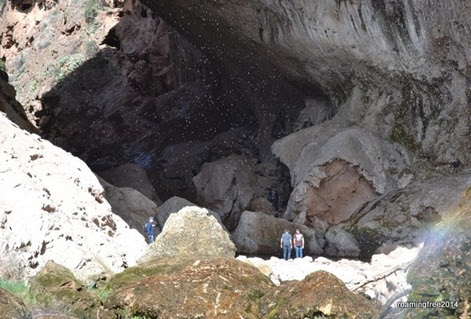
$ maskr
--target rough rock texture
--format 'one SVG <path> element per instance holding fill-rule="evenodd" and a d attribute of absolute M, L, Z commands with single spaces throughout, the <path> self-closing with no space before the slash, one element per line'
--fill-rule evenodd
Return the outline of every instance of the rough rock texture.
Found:
<path fill-rule="evenodd" d="M 290 220 L 297 214 L 306 210 L 308 225 L 313 217 L 318 217 L 332 224 L 337 224 L 349 218 L 356 210 L 375 197 L 377 193 L 382 194 L 398 187 L 399 177 L 405 167 L 407 154 L 403 148 L 376 137 L 364 130 L 356 128 L 343 129 L 332 123 L 327 123 L 294 133 L 276 142 L 272 148 L 275 154 L 290 168 L 294 190 L 291 196 L 284 216 Z"/>
<path fill-rule="evenodd" d="M 35 135 L 19 129 L 0 113 L 0 144 L 2 145 L 0 155 L 0 182 L 2 186 L 0 197 L 0 251 L 3 256 L 9 256 L 24 268 L 24 276 L 28 277 L 42 268 L 49 259 L 72 270 L 74 274 L 81 278 L 102 272 L 120 272 L 124 267 L 132 265 L 144 254 L 146 247 L 143 237 L 136 230 L 131 230 L 121 218 L 113 214 L 110 205 L 106 202 L 103 189 L 95 176 L 83 162 Z"/>
<path fill-rule="evenodd" d="M 273 206 L 266 198 L 262 197 L 259 197 L 252 200 L 247 207 L 247 210 L 255 212 L 260 212 L 265 213 L 271 215 L 277 215 L 277 212 Z"/>
<path fill-rule="evenodd" d="M 313 229 L 300 225 L 294 224 L 284 219 L 278 218 L 261 213 L 246 211 L 241 216 L 239 223 L 233 234 L 233 239 L 236 245 L 238 252 L 243 254 L 258 255 L 272 255 L 281 254 L 280 243 L 280 239 L 283 232 L 287 229 L 293 234 L 298 227 L 304 235 L 305 239 L 305 254 L 318 255 L 322 253 L 322 249 L 324 242 L 322 238 L 323 234 L 319 234 Z"/>
<path fill-rule="evenodd" d="M 130 163 L 118 167 L 109 169 L 98 174 L 108 182 L 118 187 L 135 189 L 149 199 L 153 201 L 158 205 L 163 204 L 159 198 L 144 169 L 142 169 L 139 165 Z"/>
<path fill-rule="evenodd" d="M 436 165 L 453 163 L 471 165 L 471 155 L 468 151 L 470 122 L 467 92 L 470 86 L 468 64 L 471 59 L 469 38 L 470 22 L 468 18 L 471 8 L 466 1 L 446 0 L 439 3 L 428 1 L 417 3 L 404 0 L 328 1 L 313 1 L 297 0 L 282 2 L 268 0 L 214 1 L 201 2 L 197 7 L 189 0 L 145 0 L 146 4 L 176 26 L 187 36 L 226 63 L 243 69 L 249 56 L 261 68 L 278 72 L 293 80 L 324 91 L 339 106 L 350 99 L 350 110 L 344 114 L 346 121 L 367 128 L 383 138 L 395 140 L 420 153 L 423 158 L 428 158 Z"/>
<path fill-rule="evenodd" d="M 345 256 L 352 257 L 358 257 L 360 254 L 360 247 L 358 243 L 352 234 L 342 229 L 337 226 L 328 229 L 325 234 L 325 238 L 327 243 L 327 247 L 325 248 L 325 252 L 327 255 L 345 257 Z"/>
<path fill-rule="evenodd" d="M 162 229 L 164 226 L 167 220 L 171 214 L 179 212 L 182 208 L 190 206 L 196 206 L 195 204 L 183 198 L 175 196 L 166 201 L 160 206 L 156 209 L 155 218 L 158 222 L 158 226 Z M 222 225 L 221 219 L 218 213 L 208 210 L 209 213 L 216 218 L 217 221 Z"/>
<path fill-rule="evenodd" d="M 176 213 L 170 215 L 163 228 L 161 234 L 156 238 L 155 243 L 151 245 L 150 250 L 143 260 L 146 261 L 167 256 L 171 257 L 190 258 L 205 258 L 234 257 L 236 249 L 229 235 L 218 221 L 205 209 L 193 206 L 183 208 Z"/>
<path fill-rule="evenodd" d="M 0 315 L 2 318 L 15 319 L 32 319 L 31 315 L 26 308 L 23 302 L 22 302 L 17 298 L 8 292 L 1 288 L 0 289 Z"/>
<path fill-rule="evenodd" d="M 272 287 L 268 280 L 255 268 L 232 259 L 214 259 L 212 260 L 192 261 L 192 263 L 168 267 L 164 264 L 154 263 L 145 270 L 150 275 L 129 282 L 117 279 L 112 281 L 117 288 L 110 296 L 106 304 L 107 308 L 124 309 L 129 309 L 132 315 L 166 319 L 181 318 L 248 318 L 252 319 L 259 318 L 258 311 L 258 300 Z M 125 276 L 140 269 L 136 268 L 124 272 L 121 277 Z"/>
<path fill-rule="evenodd" d="M 141 234 L 145 235 L 144 226 L 150 216 L 154 216 L 157 209 L 155 202 L 151 200 L 135 189 L 126 187 L 116 187 L 108 183 L 104 180 L 98 177 L 99 182 L 103 187 L 105 191 L 104 196 L 111 206 L 113 213 L 119 216 L 132 228 L 138 230 Z"/>
<path fill-rule="evenodd" d="M 203 165 L 199 174 L 194 177 L 193 181 L 196 187 L 198 196 L 198 201 L 204 206 L 219 213 L 224 222 L 231 215 L 240 215 L 249 204 L 252 199 L 263 194 L 263 182 L 260 177 L 255 174 L 253 166 L 245 156 L 233 156 L 228 157 Z M 233 217 L 234 222 L 239 218 Z"/>
<path fill-rule="evenodd" d="M 343 227 L 353 233 L 360 245 L 363 255 L 371 255 L 382 243 L 391 242 L 398 244 L 415 244 L 422 241 L 426 238 L 429 228 L 444 218 L 459 202 L 464 193 L 471 185 L 471 172 L 467 170 L 457 174 L 451 174 L 444 177 L 414 182 L 402 189 L 391 192 L 373 201 L 354 214 L 351 218 Z"/>
<path fill-rule="evenodd" d="M 288 319 L 321 316 L 336 318 L 373 318 L 378 311 L 378 306 L 371 301 L 364 297 L 350 292 L 340 280 L 330 273 L 323 271 L 318 271 L 308 276 L 301 282 L 291 282 L 281 286 L 280 288 L 263 296 L 260 302 L 260 312 L 264 318 L 284 318 Z"/>
<path fill-rule="evenodd" d="M 444 220 L 428 232 L 426 241 L 423 249 L 419 255 L 417 260 L 412 266 L 407 279 L 412 284 L 412 291 L 408 299 L 412 301 L 430 302 L 437 301 L 453 301 L 445 307 L 432 307 L 408 312 L 404 318 L 422 318 L 433 317 L 468 318 L 471 313 L 471 188 L 468 188 L 457 207 L 444 216 Z"/>
<path fill-rule="evenodd" d="M 45 265 L 43 269 L 30 279 L 29 284 L 29 293 L 40 306 L 47 308 L 52 308 L 74 314 L 81 318 L 97 318 L 97 313 L 101 305 L 97 296 L 88 291 L 84 283 L 78 281 L 68 269 L 55 263 L 50 261 Z"/>

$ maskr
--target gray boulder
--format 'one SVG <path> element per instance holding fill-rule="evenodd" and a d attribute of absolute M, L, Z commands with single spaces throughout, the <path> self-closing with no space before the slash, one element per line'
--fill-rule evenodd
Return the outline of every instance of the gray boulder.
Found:
<path fill-rule="evenodd" d="M 240 213 L 248 206 L 252 199 L 259 195 L 263 194 L 258 180 L 258 176 L 254 173 L 254 169 L 246 156 L 232 155 L 210 163 L 203 165 L 198 175 L 192 179 L 196 187 L 198 196 L 198 201 L 204 206 L 220 214 L 223 221 L 227 219 L 231 213 Z"/>
<path fill-rule="evenodd" d="M 342 229 L 338 225 L 333 227 L 329 228 L 325 234 L 327 245 L 325 252 L 328 255 L 342 257 L 358 257 L 360 254 L 360 247 L 358 243 L 352 234 Z"/>
<path fill-rule="evenodd" d="M 98 174 L 104 179 L 115 186 L 120 187 L 125 187 L 134 189 L 138 191 L 144 195 L 144 196 L 153 201 L 158 205 L 162 203 L 157 194 L 144 169 L 136 164 L 129 163 L 124 165 L 106 170 Z"/>
<path fill-rule="evenodd" d="M 194 206 L 190 206 L 183 208 L 176 213 L 170 215 L 162 230 L 161 234 L 157 236 L 155 243 L 151 245 L 150 252 L 141 260 L 148 261 L 155 258 L 166 257 L 195 258 L 199 259 L 206 258 L 215 258 L 219 257 L 234 258 L 236 249 L 234 244 L 230 238 L 229 233 L 225 231 L 219 222 L 206 209 Z"/>
<path fill-rule="evenodd" d="M 105 193 L 105 197 L 111 206 L 114 213 L 121 217 L 130 227 L 139 231 L 142 235 L 146 235 L 143 228 L 149 217 L 154 216 L 157 209 L 155 202 L 151 200 L 135 189 L 127 187 L 116 187 L 107 182 L 99 177 L 100 184 L 104 187 Z"/>
<path fill-rule="evenodd" d="M 163 228 L 167 220 L 171 214 L 179 212 L 183 208 L 190 206 L 197 206 L 197 205 L 183 198 L 175 196 L 167 200 L 162 205 L 158 207 L 155 215 L 155 219 L 157 220 L 159 228 Z M 221 217 L 216 213 L 210 210 L 208 212 L 215 217 L 218 222 L 222 225 Z"/>
<path fill-rule="evenodd" d="M 289 230 L 292 235 L 295 231 L 298 227 L 304 235 L 305 239 L 305 254 L 314 255 L 320 255 L 323 251 L 319 243 L 319 237 L 315 230 L 304 226 L 295 224 L 281 218 L 276 218 L 263 213 L 246 211 L 242 213 L 238 226 L 233 233 L 233 239 L 237 247 L 238 253 L 253 255 L 278 255 L 280 252 L 280 241 L 281 235 L 285 230 Z"/>

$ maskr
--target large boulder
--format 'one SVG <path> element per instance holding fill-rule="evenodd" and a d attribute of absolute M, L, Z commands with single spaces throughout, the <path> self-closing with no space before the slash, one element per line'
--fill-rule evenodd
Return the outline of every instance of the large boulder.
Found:
<path fill-rule="evenodd" d="M 268 279 L 255 268 L 233 259 L 220 259 L 185 262 L 174 259 L 169 261 L 157 262 L 128 269 L 111 281 L 112 292 L 105 304 L 107 308 L 113 309 L 117 312 L 127 312 L 131 315 L 165 319 L 182 318 L 194 319 L 199 318 L 242 318 L 253 319 L 260 318 L 258 312 L 258 303 L 261 297 L 269 291 L 272 287 Z"/>
<path fill-rule="evenodd" d="M 171 257 L 200 258 L 234 257 L 236 249 L 234 244 L 231 240 L 229 234 L 208 210 L 194 206 L 189 206 L 182 209 L 176 213 L 170 215 L 161 232 L 157 237 L 149 252 L 143 259 L 145 261 L 167 256 Z"/>
<path fill-rule="evenodd" d="M 143 168 L 136 164 L 129 163 L 123 165 L 100 172 L 100 176 L 108 182 L 118 187 L 125 188 L 131 188 L 136 190 L 143 194 L 144 196 L 153 201 L 159 206 L 162 202 L 159 198 L 153 186 L 148 177 L 146 172 Z"/>
<path fill-rule="evenodd" d="M 192 206 L 197 206 L 197 205 L 183 198 L 178 197 L 174 196 L 165 201 L 162 205 L 158 207 L 155 214 L 155 219 L 157 220 L 159 228 L 163 228 L 167 220 L 171 214 L 179 212 L 182 208 Z M 215 212 L 208 210 L 209 213 L 216 218 L 217 221 L 222 224 L 220 216 Z"/>
<path fill-rule="evenodd" d="M 25 304 L 20 300 L 16 297 L 11 294 L 7 291 L 1 288 L 0 289 L 0 313 L 2 318 L 15 319 L 32 319 L 31 315 L 26 308 Z"/>
<path fill-rule="evenodd" d="M 118 272 L 134 264 L 143 255 L 147 248 L 144 238 L 135 230 L 131 230 L 123 220 L 112 212 L 112 208 L 106 200 L 103 188 L 97 179 L 84 162 L 41 138 L 20 129 L 0 114 L 0 141 L 2 148 L 0 155 L 0 182 L 2 189 L 0 196 L 0 252 L 5 257 L 10 257 L 24 269 L 23 277 L 29 277 L 41 269 L 47 261 L 52 260 L 70 269 L 77 277 L 82 278 L 102 272 Z"/>
<path fill-rule="evenodd" d="M 278 318 L 282 319 L 303 318 L 317 316 L 324 318 L 374 318 L 379 311 L 378 306 L 363 296 L 357 295 L 349 291 L 341 280 L 329 273 L 324 271 L 313 272 L 301 282 L 290 282 L 263 296 L 260 302 L 260 313 L 263 318 Z"/>
<path fill-rule="evenodd" d="M 44 308 L 49 308 L 76 315 L 80 318 L 94 318 L 99 310 L 101 304 L 98 295 L 94 294 L 88 289 L 84 283 L 76 279 L 72 273 L 66 268 L 51 261 L 45 265 L 43 269 L 30 279 L 29 284 L 29 294 L 37 304 Z"/>
<path fill-rule="evenodd" d="M 104 180 L 98 177 L 100 184 L 104 187 L 106 200 L 110 203 L 113 213 L 119 216 L 132 228 L 138 230 L 141 234 L 145 235 L 144 226 L 150 216 L 154 216 L 157 209 L 155 202 L 151 200 L 135 189 L 126 187 L 116 187 L 108 183 Z"/>
<path fill-rule="evenodd" d="M 278 255 L 281 253 L 280 244 L 280 239 L 284 230 L 288 230 L 293 234 L 298 227 L 304 235 L 305 239 L 305 254 L 314 255 L 318 255 L 323 252 L 322 245 L 323 245 L 322 234 L 318 234 L 315 230 L 302 225 L 295 224 L 281 218 L 277 218 L 263 213 L 245 211 L 241 216 L 239 223 L 233 234 L 233 238 L 239 253 L 253 255 Z"/>
<path fill-rule="evenodd" d="M 263 194 L 260 183 L 259 178 L 255 173 L 254 169 L 248 158 L 244 156 L 232 155 L 231 156 L 203 165 L 199 174 L 194 177 L 193 181 L 196 187 L 198 196 L 198 200 L 202 205 L 219 213 L 224 222 L 231 214 L 239 215 L 247 207 L 252 199 Z M 237 221 L 237 216 L 233 218 L 232 224 Z"/>
<path fill-rule="evenodd" d="M 360 254 L 360 245 L 352 234 L 344 230 L 337 226 L 329 228 L 325 233 L 325 237 L 327 244 L 325 251 L 327 255 L 343 257 L 358 257 Z"/>
<path fill-rule="evenodd" d="M 406 166 L 407 158 L 407 152 L 399 146 L 389 143 L 359 128 L 342 128 L 330 123 L 306 129 L 277 141 L 272 148 L 276 155 L 290 168 L 294 190 L 291 195 L 285 215 L 286 219 L 292 219 L 302 212 L 307 212 L 307 219 L 306 224 L 311 224 L 315 216 L 335 225 L 346 220 L 358 209 L 377 196 L 398 187 L 401 174 Z"/>

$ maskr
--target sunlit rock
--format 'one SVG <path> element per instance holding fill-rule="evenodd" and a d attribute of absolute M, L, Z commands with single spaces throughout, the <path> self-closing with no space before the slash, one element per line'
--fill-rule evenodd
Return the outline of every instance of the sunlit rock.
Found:
<path fill-rule="evenodd" d="M 28 277 L 40 270 L 49 259 L 68 268 L 80 279 L 102 272 L 118 272 L 135 263 L 144 254 L 146 247 L 144 239 L 136 230 L 131 230 L 121 218 L 114 214 L 104 195 L 104 190 L 97 179 L 84 162 L 37 136 L 20 129 L 0 114 L 0 141 L 2 148 L 0 155 L 0 182 L 2 189 L 0 196 L 0 252 L 5 257 L 10 256 L 15 264 L 22 265 L 24 271 L 23 276 Z M 0 265 L 0 267 L 9 267 L 9 265 Z"/>

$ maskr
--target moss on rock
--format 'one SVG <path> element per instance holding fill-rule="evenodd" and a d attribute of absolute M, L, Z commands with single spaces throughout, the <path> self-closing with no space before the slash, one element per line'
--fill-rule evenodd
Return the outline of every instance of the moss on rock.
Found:
<path fill-rule="evenodd" d="M 93 318 L 101 304 L 98 296 L 89 291 L 84 284 L 75 278 L 71 271 L 66 268 L 51 261 L 50 260 L 40 272 L 30 279 L 29 284 L 29 294 L 35 299 L 39 306 L 50 308 L 72 313 L 81 318 Z"/>
<path fill-rule="evenodd" d="M 329 273 L 324 271 L 319 271 L 309 275 L 302 282 L 290 282 L 283 284 L 278 288 L 263 296 L 260 303 L 260 316 L 263 318 L 278 319 L 307 318 L 313 318 L 317 316 L 321 316 L 325 318 L 373 318 L 378 312 L 378 306 L 364 297 L 353 293 L 348 290 L 341 280 Z"/>

